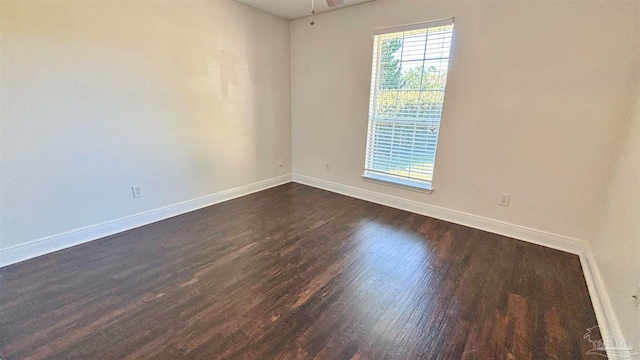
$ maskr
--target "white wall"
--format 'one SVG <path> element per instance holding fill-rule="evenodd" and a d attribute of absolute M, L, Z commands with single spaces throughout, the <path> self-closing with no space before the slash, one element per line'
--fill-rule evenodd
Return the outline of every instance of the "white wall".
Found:
<path fill-rule="evenodd" d="M 6 248 L 40 238 L 181 202 L 291 172 L 289 25 L 287 21 L 231 1 L 147 2 L 61 2 L 1 1 L 0 6 L 0 113 L 1 121 L 0 248 Z M 130 185 L 143 185 L 144 197 L 133 200 Z M 277 167 L 277 157 L 284 157 L 284 166 Z"/>
<path fill-rule="evenodd" d="M 640 311 L 632 297 L 634 290 L 640 286 L 640 91 L 638 91 L 636 107 L 619 137 L 619 154 L 616 158 L 615 165 L 610 175 L 611 181 L 606 189 L 607 197 L 603 208 L 601 225 L 599 235 L 591 244 L 591 249 L 623 333 L 628 340 L 633 340 L 636 345 L 636 351 L 640 351 Z"/>
<path fill-rule="evenodd" d="M 640 2 L 446 2 L 380 0 L 317 16 L 313 27 L 304 19 L 291 22 L 293 172 L 299 174 L 490 218 L 586 241 L 596 236 L 616 138 L 627 117 L 637 80 L 640 61 Z M 367 182 L 361 179 L 365 154 L 373 29 L 455 17 L 455 41 L 446 93 L 434 178 L 434 193 L 429 195 Z M 509 208 L 497 205 L 500 192 L 512 194 Z M 324 171 L 325 162 L 331 162 L 331 171 Z"/>
<path fill-rule="evenodd" d="M 293 145 L 293 172 L 589 241 L 625 334 L 638 341 L 638 314 L 631 302 L 629 290 L 640 282 L 639 247 L 639 172 L 640 105 L 631 113 L 640 70 L 640 2 L 442 2 L 383 0 L 317 16 L 312 28 L 305 18 L 291 23 L 229 1 L 184 2 L 0 2 L 0 249 L 52 235 L 180 202 L 290 172 Z M 361 181 L 366 134 L 373 29 L 451 17 L 456 17 L 456 40 L 448 85 L 432 196 Z M 509 208 L 496 205 L 500 191 L 513 194 Z M 145 197 L 133 200 L 129 186 L 142 183 Z M 284 167 L 276 167 L 276 157 L 284 157 Z M 324 162 L 331 162 L 331 172 L 324 171 Z"/>

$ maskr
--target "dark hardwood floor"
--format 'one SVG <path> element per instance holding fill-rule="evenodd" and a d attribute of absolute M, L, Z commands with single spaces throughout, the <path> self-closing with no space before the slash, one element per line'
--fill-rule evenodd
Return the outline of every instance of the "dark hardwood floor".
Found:
<path fill-rule="evenodd" d="M 582 337 L 587 328 L 597 325 L 578 256 L 292 183 L 0 269 L 0 359 L 13 359 L 383 359 L 583 359 L 592 345 Z"/>

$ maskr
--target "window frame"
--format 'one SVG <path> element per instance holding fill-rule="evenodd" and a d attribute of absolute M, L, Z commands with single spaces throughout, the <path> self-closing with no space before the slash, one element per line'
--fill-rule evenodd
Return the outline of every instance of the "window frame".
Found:
<path fill-rule="evenodd" d="M 367 119 L 367 136 L 365 154 L 365 164 L 362 179 L 366 181 L 422 192 L 430 194 L 433 190 L 433 184 L 435 177 L 435 167 L 437 156 L 437 146 L 440 135 L 440 125 L 444 111 L 444 103 L 446 99 L 446 95 L 447 81 L 449 78 L 454 49 L 455 36 L 454 17 L 446 19 L 412 24 L 401 26 L 378 29 L 373 31 L 372 67 L 370 81 L 370 90 L 369 109 Z M 375 42 L 378 35 L 382 35 L 440 27 L 444 26 L 452 26 L 451 33 L 451 42 L 449 46 L 449 54 L 447 62 L 447 71 L 444 86 L 442 92 L 442 108 L 438 125 L 438 134 L 436 138 L 435 148 L 433 152 L 433 165 L 431 181 L 416 179 L 408 176 L 396 175 L 374 170 L 368 169 L 369 143 L 371 136 L 371 121 L 372 107 L 378 97 L 380 75 L 381 49 Z"/>

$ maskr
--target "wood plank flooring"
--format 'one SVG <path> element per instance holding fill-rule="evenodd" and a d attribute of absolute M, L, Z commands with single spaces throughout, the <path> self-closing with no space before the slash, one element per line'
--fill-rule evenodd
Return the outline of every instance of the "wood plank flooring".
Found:
<path fill-rule="evenodd" d="M 583 359 L 592 345 L 582 337 L 587 328 L 597 325 L 578 256 L 292 183 L 0 269 L 0 357 L 4 359 L 443 359 Z"/>

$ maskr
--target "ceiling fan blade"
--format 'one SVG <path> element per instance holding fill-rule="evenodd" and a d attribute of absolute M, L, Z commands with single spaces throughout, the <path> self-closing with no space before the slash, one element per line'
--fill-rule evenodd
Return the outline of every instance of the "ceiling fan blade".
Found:
<path fill-rule="evenodd" d="M 339 5 L 343 4 L 344 0 L 326 0 L 327 5 L 330 7 L 338 6 Z"/>

